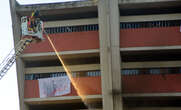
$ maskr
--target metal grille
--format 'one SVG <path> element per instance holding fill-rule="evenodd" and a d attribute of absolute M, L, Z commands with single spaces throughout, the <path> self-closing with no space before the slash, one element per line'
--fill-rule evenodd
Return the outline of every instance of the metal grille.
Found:
<path fill-rule="evenodd" d="M 170 21 L 156 21 L 140 22 L 121 22 L 120 25 L 120 29 L 130 29 L 145 28 L 163 27 L 168 27 L 179 26 L 181 25 L 181 21 L 179 20 L 174 20 Z M 88 25 L 72 26 L 67 26 L 59 27 L 45 28 L 45 31 L 49 34 L 60 33 L 75 32 L 90 31 L 98 31 L 99 29 L 99 28 L 98 24 L 90 24 L 92 25 Z"/>
<path fill-rule="evenodd" d="M 147 28 L 162 27 L 167 27 L 180 26 L 181 25 L 181 21 L 177 20 L 178 21 L 175 20 L 173 21 L 156 21 L 142 22 L 134 22 L 120 23 L 120 28 L 123 29 L 130 29 L 143 28 Z"/>
<path fill-rule="evenodd" d="M 97 31 L 99 29 L 98 24 L 94 24 L 92 25 L 88 25 L 74 26 L 68 26 L 60 27 L 46 28 L 45 30 L 48 34 L 59 33 L 74 32 L 90 31 Z"/>
<path fill-rule="evenodd" d="M 25 80 L 37 80 L 42 78 L 46 78 L 59 77 L 66 76 L 68 75 L 64 72 L 60 72 L 58 73 L 50 73 L 36 74 L 26 74 L 25 76 Z M 101 72 L 99 70 L 97 71 L 91 71 L 85 72 L 85 76 L 91 77 L 100 76 L 101 76 Z M 74 77 L 81 77 L 75 72 L 73 72 L 72 75 Z"/>
<path fill-rule="evenodd" d="M 121 74 L 124 75 L 134 75 L 149 74 L 155 75 L 166 74 L 181 74 L 181 68 L 143 68 L 139 69 L 123 69 Z"/>
<path fill-rule="evenodd" d="M 179 67 L 175 68 L 149 68 L 133 69 L 123 69 L 121 72 L 122 75 L 127 76 L 137 75 L 146 74 L 154 75 L 167 74 L 181 74 L 181 68 L 177 68 Z M 66 73 L 64 72 L 60 72 L 58 73 L 51 73 L 35 74 L 31 74 L 25 75 L 25 80 L 35 80 L 43 78 L 47 78 L 56 77 L 66 76 Z M 101 72 L 100 70 L 96 70 L 94 71 L 88 71 L 84 73 L 86 75 L 82 76 L 81 77 L 93 77 L 100 76 L 101 76 Z M 72 75 L 74 77 L 80 77 L 78 74 L 77 73 L 79 72 L 73 72 Z"/>

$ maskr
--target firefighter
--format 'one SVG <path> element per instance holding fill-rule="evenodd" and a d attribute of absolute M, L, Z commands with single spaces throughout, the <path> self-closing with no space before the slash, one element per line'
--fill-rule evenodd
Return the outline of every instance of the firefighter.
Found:
<path fill-rule="evenodd" d="M 37 32 L 36 28 L 39 22 L 39 10 L 38 12 L 37 10 L 33 12 L 29 18 L 28 23 L 28 31 L 32 31 L 36 33 Z"/>

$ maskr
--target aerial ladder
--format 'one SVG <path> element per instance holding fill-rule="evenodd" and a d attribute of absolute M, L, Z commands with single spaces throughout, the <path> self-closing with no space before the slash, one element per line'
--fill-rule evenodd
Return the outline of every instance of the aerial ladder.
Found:
<path fill-rule="evenodd" d="M 30 44 L 34 42 L 39 42 L 43 40 L 44 39 L 43 36 L 44 27 L 43 29 L 43 23 L 39 18 L 39 12 L 37 10 L 33 12 L 31 16 L 23 16 L 21 19 L 21 27 L 22 37 L 21 39 L 10 52 L 5 58 L 0 65 L 0 81 L 3 77 L 13 65 L 16 61 L 16 58 L 20 56 L 23 52 L 26 47 Z"/>

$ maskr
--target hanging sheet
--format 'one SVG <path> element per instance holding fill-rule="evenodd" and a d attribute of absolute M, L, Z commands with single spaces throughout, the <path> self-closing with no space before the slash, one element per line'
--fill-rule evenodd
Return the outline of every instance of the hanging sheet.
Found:
<path fill-rule="evenodd" d="M 39 81 L 39 88 L 40 98 L 44 98 L 48 97 L 59 96 L 69 94 L 71 92 L 70 81 L 68 77 L 66 76 L 62 76 L 64 77 L 61 77 L 47 78 L 37 80 Z"/>

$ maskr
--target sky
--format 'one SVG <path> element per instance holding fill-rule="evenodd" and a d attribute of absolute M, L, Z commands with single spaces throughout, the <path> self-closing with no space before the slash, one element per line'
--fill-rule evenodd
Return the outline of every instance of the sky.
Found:
<path fill-rule="evenodd" d="M 16 70 L 15 63 L 12 68 L 8 71 L 7 75 L 4 76 L 3 79 L 0 80 L 0 110 L 19 110 L 19 103 L 18 92 L 17 81 Z M 2 0 L 0 6 L 0 11 L 1 15 L 0 20 L 0 57 L 0 63 L 1 63 L 4 57 L 9 53 L 12 48 L 13 50 L 13 41 L 12 26 L 11 17 L 10 13 L 9 0 Z M 47 1 L 43 0 L 16 0 L 21 4 L 31 4 L 42 3 L 58 2 L 75 1 L 77 0 L 45 0 Z"/>

